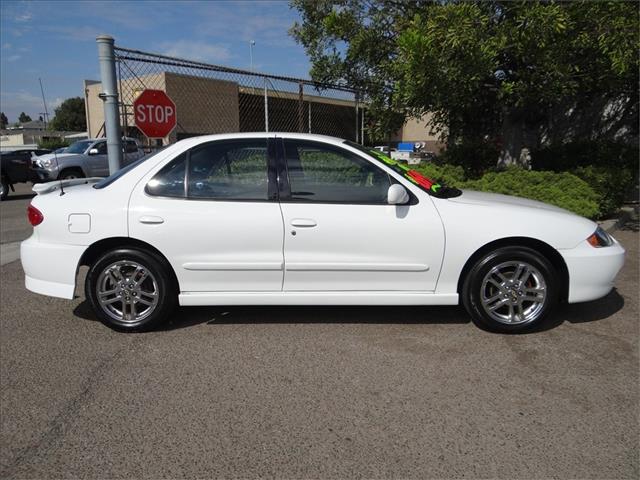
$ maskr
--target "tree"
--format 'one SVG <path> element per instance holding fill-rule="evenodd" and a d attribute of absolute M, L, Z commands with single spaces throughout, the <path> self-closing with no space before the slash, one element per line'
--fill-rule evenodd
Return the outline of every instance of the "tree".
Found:
<path fill-rule="evenodd" d="M 4 129 L 7 127 L 8 123 L 8 119 L 5 114 L 4 112 L 0 112 L 0 129 Z"/>
<path fill-rule="evenodd" d="M 19 121 L 19 123 L 26 123 L 32 121 L 31 117 L 24 112 L 21 112 L 18 119 Z"/>
<path fill-rule="evenodd" d="M 362 89 L 371 101 L 373 115 L 380 106 L 411 117 L 433 112 L 436 126 L 450 145 L 499 145 L 499 166 L 520 163 L 524 148 L 536 148 L 545 142 L 565 142 L 577 138 L 600 139 L 638 138 L 638 5 L 630 2 L 512 2 L 490 1 L 462 2 L 402 2 L 390 0 L 345 0 L 331 1 L 293 0 L 293 5 L 301 12 L 302 22 L 292 27 L 292 34 L 305 48 L 312 61 L 311 77 L 324 81 L 344 82 Z"/>
<path fill-rule="evenodd" d="M 86 131 L 86 118 L 84 100 L 80 97 L 75 97 L 64 100 L 60 106 L 55 109 L 55 115 L 48 126 L 53 130 L 68 131 Z"/>

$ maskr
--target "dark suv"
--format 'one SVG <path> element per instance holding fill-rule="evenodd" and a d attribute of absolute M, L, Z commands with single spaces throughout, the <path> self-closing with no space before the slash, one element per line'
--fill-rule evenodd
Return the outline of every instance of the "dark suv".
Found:
<path fill-rule="evenodd" d="M 37 176 L 32 168 L 32 161 L 35 156 L 46 154 L 51 152 L 51 150 L 43 149 L 29 149 L 25 150 L 18 150 L 0 153 L 0 175 L 1 179 L 0 194 L 0 200 L 5 200 L 9 192 L 9 188 L 15 192 L 14 184 L 33 181 L 37 181 Z"/>

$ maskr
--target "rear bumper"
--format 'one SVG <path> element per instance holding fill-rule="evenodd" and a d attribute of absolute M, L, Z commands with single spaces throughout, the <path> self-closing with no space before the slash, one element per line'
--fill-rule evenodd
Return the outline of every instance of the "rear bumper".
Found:
<path fill-rule="evenodd" d="M 585 241 L 573 249 L 567 250 L 559 250 L 567 265 L 569 276 L 569 290 L 568 303 L 574 303 L 595 300 L 608 294 L 613 288 L 615 278 L 624 264 L 625 250 L 617 241 L 611 247 L 594 248 Z"/>
<path fill-rule="evenodd" d="M 81 246 L 40 243 L 33 236 L 21 243 L 20 253 L 21 261 L 25 274 L 25 285 L 27 289 L 33 292 L 49 296 L 72 299 L 74 294 L 77 270 L 80 259 L 87 247 Z"/>

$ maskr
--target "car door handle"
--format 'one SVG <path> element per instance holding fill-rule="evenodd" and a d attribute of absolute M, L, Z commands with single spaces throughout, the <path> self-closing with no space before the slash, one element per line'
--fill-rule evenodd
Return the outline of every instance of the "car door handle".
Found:
<path fill-rule="evenodd" d="M 139 218 L 139 222 L 145 224 L 162 224 L 164 221 L 164 219 L 160 217 L 156 216 L 143 216 Z"/>
<path fill-rule="evenodd" d="M 303 219 L 297 218 L 291 220 L 291 225 L 295 227 L 308 228 L 317 226 L 317 222 L 315 220 L 311 219 Z"/>

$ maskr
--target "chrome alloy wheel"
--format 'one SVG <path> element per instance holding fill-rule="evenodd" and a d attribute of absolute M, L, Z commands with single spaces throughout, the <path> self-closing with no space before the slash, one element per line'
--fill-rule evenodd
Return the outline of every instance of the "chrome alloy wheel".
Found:
<path fill-rule="evenodd" d="M 519 325 L 529 323 L 535 320 L 543 310 L 547 296 L 546 284 L 543 276 L 540 271 L 530 264 L 520 261 L 510 261 L 496 265 L 484 277 L 481 287 L 481 303 L 484 310 L 491 318 L 501 323 L 512 325 Z"/>
<path fill-rule="evenodd" d="M 98 301 L 103 311 L 112 318 L 118 321 L 129 323 L 135 323 L 149 316 L 155 309 L 158 303 L 159 297 L 158 283 L 152 273 L 143 265 L 136 262 L 124 260 L 112 263 L 101 272 L 96 283 L 96 293 Z"/>

